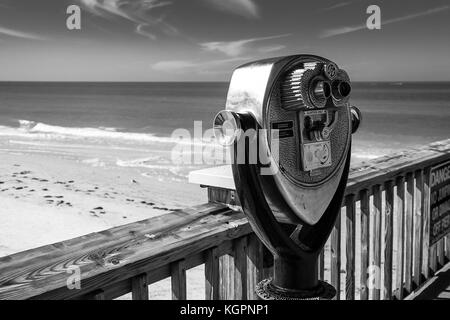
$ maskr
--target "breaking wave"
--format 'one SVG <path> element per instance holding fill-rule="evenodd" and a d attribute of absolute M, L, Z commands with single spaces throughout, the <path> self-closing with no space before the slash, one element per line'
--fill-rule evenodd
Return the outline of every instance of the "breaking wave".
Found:
<path fill-rule="evenodd" d="M 116 128 L 100 127 L 96 128 L 84 127 L 68 127 L 58 126 L 27 120 L 19 120 L 19 127 L 0 126 L 0 136 L 17 137 L 34 139 L 53 140 L 65 140 L 69 139 L 76 140 L 107 140 L 128 142 L 145 143 L 180 144 L 185 144 L 212 143 L 207 141 L 194 140 L 186 137 L 165 137 L 157 136 L 151 133 L 126 132 L 120 131 Z"/>

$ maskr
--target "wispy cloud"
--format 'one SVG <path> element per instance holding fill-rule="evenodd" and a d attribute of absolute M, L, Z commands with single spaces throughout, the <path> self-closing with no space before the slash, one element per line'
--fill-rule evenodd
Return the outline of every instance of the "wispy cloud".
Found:
<path fill-rule="evenodd" d="M 446 5 L 447 6 L 443 6 L 434 8 L 418 13 L 411 14 L 395 18 L 384 20 L 382 20 L 382 26 L 389 24 L 396 23 L 413 19 L 434 14 L 444 11 L 449 10 L 450 6 Z M 366 24 L 361 24 L 363 25 L 348 26 L 332 29 L 328 29 L 321 33 L 320 38 L 326 38 L 335 36 L 349 33 L 354 32 L 361 30 L 366 29 Z"/>
<path fill-rule="evenodd" d="M 219 10 L 228 12 L 248 18 L 260 18 L 260 11 L 254 0 L 203 0 L 207 3 L 213 7 Z"/>
<path fill-rule="evenodd" d="M 204 50 L 209 51 L 217 51 L 225 54 L 232 57 L 235 57 L 240 55 L 247 50 L 249 45 L 253 43 L 258 42 L 275 39 L 286 37 L 290 36 L 292 34 L 280 34 L 282 35 L 277 35 L 264 37 L 260 37 L 233 41 L 221 41 L 209 42 L 201 43 L 200 45 Z"/>
<path fill-rule="evenodd" d="M 11 37 L 26 39 L 37 40 L 44 40 L 44 38 L 38 35 L 30 33 L 24 32 L 6 28 L 0 26 L 0 35 L 5 35 Z"/>
<path fill-rule="evenodd" d="M 239 58 L 222 59 L 218 60 L 202 61 L 174 60 L 161 61 L 152 65 L 152 69 L 159 71 L 171 73 L 180 73 L 191 72 L 193 71 L 199 73 L 209 73 L 213 72 L 214 68 L 221 67 L 230 64 L 244 61 L 251 59 L 248 57 L 237 57 Z"/>
<path fill-rule="evenodd" d="M 132 22 L 135 26 L 135 32 L 140 35 L 147 37 L 153 40 L 157 38 L 154 31 L 159 30 L 166 34 L 173 35 L 178 34 L 178 30 L 173 26 L 165 21 L 165 17 L 163 16 L 156 17 L 151 14 L 155 9 L 168 6 L 173 3 L 169 1 L 157 0 L 137 0 L 133 1 L 123 0 L 78 0 L 83 6 L 86 9 L 93 14 L 104 17 L 118 17 Z"/>
<path fill-rule="evenodd" d="M 344 7 L 345 7 L 351 4 L 351 2 L 349 1 L 345 2 L 341 2 L 324 8 L 323 11 L 329 11 Z"/>
<path fill-rule="evenodd" d="M 262 53 L 269 53 L 278 51 L 283 49 L 287 47 L 284 45 L 274 45 L 272 46 L 267 46 L 259 48 L 258 51 Z"/>

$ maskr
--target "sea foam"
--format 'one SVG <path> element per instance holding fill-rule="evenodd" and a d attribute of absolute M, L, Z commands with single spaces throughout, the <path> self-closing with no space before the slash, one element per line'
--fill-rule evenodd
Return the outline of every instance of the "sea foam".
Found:
<path fill-rule="evenodd" d="M 52 140 L 65 140 L 70 139 L 74 140 L 78 139 L 83 140 L 105 140 L 129 142 L 142 143 L 180 144 L 190 145 L 203 144 L 208 144 L 211 142 L 195 139 L 190 139 L 190 137 L 182 138 L 174 136 L 169 136 L 165 137 L 157 136 L 151 133 L 127 132 L 120 131 L 116 128 L 100 127 L 96 128 L 84 127 L 66 127 L 53 125 L 27 120 L 18 120 L 19 127 L 0 126 L 0 136 L 17 137 L 33 139 Z"/>

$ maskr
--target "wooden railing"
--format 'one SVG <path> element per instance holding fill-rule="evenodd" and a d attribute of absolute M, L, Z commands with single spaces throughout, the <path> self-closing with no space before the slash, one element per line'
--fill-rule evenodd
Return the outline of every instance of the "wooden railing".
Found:
<path fill-rule="evenodd" d="M 186 277 L 187 270 L 204 264 L 205 299 L 255 299 L 254 287 L 257 282 L 270 275 L 273 262 L 271 256 L 253 233 L 245 217 L 239 210 L 234 211 L 226 204 L 239 204 L 233 190 L 210 187 L 208 191 L 210 203 L 138 222 L 0 258 L 0 299 L 113 299 L 131 292 L 132 299 L 149 299 L 149 285 L 166 278 L 171 278 L 172 299 L 186 299 L 188 291 Z M 450 139 L 423 147 L 380 158 L 352 168 L 340 216 L 319 260 L 319 276 L 339 289 L 337 299 L 402 299 L 429 279 L 436 271 L 447 263 L 450 257 L 450 236 L 448 235 L 433 246 L 429 247 L 429 175 L 431 167 L 450 159 Z"/>

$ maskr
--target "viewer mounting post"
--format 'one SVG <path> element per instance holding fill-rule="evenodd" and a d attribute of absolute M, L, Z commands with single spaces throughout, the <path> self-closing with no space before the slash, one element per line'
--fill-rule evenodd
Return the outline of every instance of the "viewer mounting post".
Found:
<path fill-rule="evenodd" d="M 233 151 L 232 171 L 238 196 L 243 210 L 256 234 L 274 256 L 274 278 L 265 279 L 257 285 L 256 291 L 261 299 L 331 299 L 337 292 L 331 285 L 318 280 L 318 257 L 334 225 L 340 210 L 348 177 L 351 151 L 351 136 L 358 128 L 361 118 L 359 110 L 349 104 L 351 86 L 348 74 L 333 62 L 321 57 L 310 55 L 297 55 L 251 62 L 238 68 L 233 73 L 227 97 L 226 110 L 219 112 L 214 121 L 215 134 L 221 143 L 231 146 Z"/>

